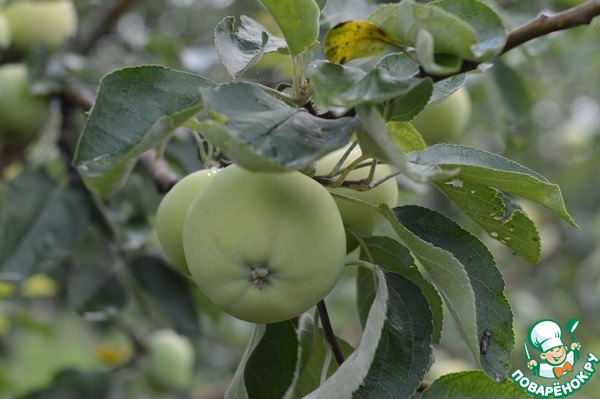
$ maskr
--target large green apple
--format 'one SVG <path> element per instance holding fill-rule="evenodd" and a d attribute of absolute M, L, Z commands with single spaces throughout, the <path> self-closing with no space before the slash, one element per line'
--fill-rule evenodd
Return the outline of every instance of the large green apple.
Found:
<path fill-rule="evenodd" d="M 470 97 L 468 91 L 463 87 L 451 95 L 440 103 L 431 105 L 426 108 L 411 121 L 412 125 L 420 132 L 427 143 L 434 143 L 447 142 L 460 136 L 465 130 L 471 117 L 472 106 Z"/>
<path fill-rule="evenodd" d="M 160 385 L 165 388 L 185 388 L 191 383 L 193 375 L 193 370 L 195 358 L 194 349 L 188 338 L 180 335 L 170 329 L 162 329 L 153 332 L 148 341 L 149 351 L 148 370 L 151 377 Z"/>
<path fill-rule="evenodd" d="M 343 220 L 362 236 L 370 236 L 384 221 L 376 211 L 355 203 L 339 198 L 334 198 Z M 359 191 L 348 188 L 328 188 L 329 191 L 346 195 L 374 205 L 385 203 L 392 207 L 396 205 L 398 198 L 398 188 L 396 180 L 392 178 L 372 189 L 365 191 Z M 316 175 L 325 175 L 329 173 L 349 147 L 344 147 L 325 156 L 316 162 Z M 345 179 L 349 180 L 357 180 L 367 178 L 369 174 L 369 166 L 353 170 Z M 374 182 L 393 172 L 389 165 L 382 164 L 375 168 Z M 360 148 L 356 145 L 342 166 L 347 166 L 362 155 Z M 355 249 L 358 244 L 354 236 L 349 234 L 347 238 L 348 251 Z"/>
<path fill-rule="evenodd" d="M 11 35 L 10 28 L 8 24 L 8 22 L 2 13 L 0 11 L 0 50 L 2 50 L 6 49 L 10 46 L 11 40 Z"/>
<path fill-rule="evenodd" d="M 44 126 L 48 119 L 50 114 L 48 98 L 34 95 L 29 91 L 28 82 L 28 70 L 25 64 L 19 63 L 0 65 L 0 142 L 9 145 L 27 143 Z"/>
<path fill-rule="evenodd" d="M 256 173 L 232 165 L 223 170 L 208 182 L 190 206 L 184 225 L 183 239 L 186 260 L 193 278 L 206 296 L 227 313 L 243 320 L 255 323 L 273 323 L 289 319 L 300 314 L 313 306 L 331 291 L 341 276 L 345 259 L 345 240 L 343 224 L 335 203 L 327 191 L 318 183 L 299 172 L 275 173 Z"/>
<path fill-rule="evenodd" d="M 16 50 L 24 52 L 29 51 L 39 44 L 43 45 L 51 49 L 57 48 L 76 32 L 78 20 L 77 12 L 72 0 L 53 0 L 43 1 L 21 0 L 13 0 L 6 8 L 4 13 L 12 31 L 12 45 Z"/>
<path fill-rule="evenodd" d="M 165 196 L 162 200 L 157 211 L 156 218 L 156 230 L 159 241 L 171 263 L 181 271 L 190 276 L 190 274 L 184 253 L 183 242 L 183 231 L 184 221 L 190 205 L 204 185 L 220 170 L 218 169 L 207 169 L 198 171 L 188 175 L 178 182 Z"/>

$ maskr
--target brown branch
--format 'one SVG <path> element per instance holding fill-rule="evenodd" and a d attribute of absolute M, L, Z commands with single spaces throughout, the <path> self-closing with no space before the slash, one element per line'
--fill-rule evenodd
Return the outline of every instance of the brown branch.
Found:
<path fill-rule="evenodd" d="M 375 187 L 366 179 L 350 179 L 342 181 L 339 187 L 344 187 L 351 188 L 358 191 L 367 191 Z M 332 187 L 334 183 L 338 182 L 338 178 L 332 178 L 325 176 L 313 176 L 313 179 L 322 185 L 328 187 Z"/>
<path fill-rule="evenodd" d="M 537 18 L 511 31 L 508 36 L 507 41 L 502 51 L 502 54 L 528 41 L 556 31 L 563 30 L 582 25 L 590 24 L 592 20 L 600 14 L 600 0 L 591 0 L 582 4 L 553 15 L 540 14 Z"/>
<path fill-rule="evenodd" d="M 142 154 L 139 159 L 139 164 L 146 169 L 155 183 L 157 190 L 161 193 L 166 193 L 180 180 L 180 176 L 172 171 L 167 161 L 163 159 L 157 158 L 157 150 L 149 150 Z"/>
<path fill-rule="evenodd" d="M 113 0 L 115 1 L 104 3 L 93 17 L 93 19 L 86 24 L 86 31 L 81 31 L 73 44 L 73 50 L 78 53 L 85 54 L 92 48 L 98 39 L 111 30 L 114 24 L 129 6 L 133 4 L 136 0 Z"/>
<path fill-rule="evenodd" d="M 336 361 L 340 366 L 344 361 L 344 357 L 342 353 L 332 328 L 331 324 L 327 310 L 324 300 L 321 300 L 317 305 L 317 307 L 322 326 L 327 344 L 328 344 L 332 351 Z"/>
<path fill-rule="evenodd" d="M 430 387 L 431 383 L 429 381 L 425 380 L 421 381 L 420 385 L 417 389 L 417 392 L 421 393 L 426 390 L 426 389 Z"/>

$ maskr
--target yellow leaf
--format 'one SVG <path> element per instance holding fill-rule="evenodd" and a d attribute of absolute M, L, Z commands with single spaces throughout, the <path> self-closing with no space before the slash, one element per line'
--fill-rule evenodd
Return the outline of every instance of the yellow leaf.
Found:
<path fill-rule="evenodd" d="M 392 42 L 385 32 L 376 26 L 368 22 L 360 21 L 349 21 L 338 24 L 330 30 L 325 37 L 323 46 L 326 58 L 330 61 L 343 64 L 353 59 L 369 57 L 373 56 L 385 50 Z"/>

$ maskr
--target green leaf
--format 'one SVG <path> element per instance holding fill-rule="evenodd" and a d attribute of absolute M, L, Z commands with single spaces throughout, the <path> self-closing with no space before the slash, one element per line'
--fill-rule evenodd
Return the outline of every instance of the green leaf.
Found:
<path fill-rule="evenodd" d="M 436 247 L 431 243 L 419 237 L 398 221 L 394 212 L 384 205 L 380 205 L 379 209 L 384 217 L 389 221 L 402 242 L 418 260 L 430 277 L 433 283 L 439 291 L 458 326 L 471 352 L 475 354 L 479 352 L 479 337 L 477 331 L 475 296 L 469 277 L 465 268 L 452 254 L 444 249 Z"/>
<path fill-rule="evenodd" d="M 232 380 L 225 393 L 224 399 L 249 399 L 246 390 L 244 378 L 245 369 L 248 361 L 254 350 L 261 341 L 265 333 L 267 325 L 265 324 L 255 324 L 250 338 L 245 351 L 233 377 Z"/>
<path fill-rule="evenodd" d="M 267 10 L 275 20 L 283 34 L 292 55 L 295 56 L 304 52 L 314 47 L 318 39 L 319 31 L 319 22 L 320 10 L 315 0 L 260 0 L 261 3 Z"/>
<path fill-rule="evenodd" d="M 158 302 L 167 316 L 170 320 L 175 330 L 181 334 L 186 335 L 199 335 L 199 319 L 196 308 L 195 302 L 190 292 L 186 281 L 183 276 L 172 269 L 166 262 L 159 258 L 148 255 L 139 255 L 131 261 L 129 268 L 137 283 L 153 298 Z"/>
<path fill-rule="evenodd" d="M 418 102 L 418 98 L 429 97 L 433 87 L 432 81 L 428 79 L 418 79 L 414 78 L 398 79 L 393 77 L 380 68 L 375 68 L 367 73 L 358 68 L 339 65 L 324 61 L 317 61 L 312 63 L 308 71 L 314 88 L 314 95 L 317 102 L 325 106 L 335 114 L 342 115 L 354 107 L 361 104 L 376 104 L 390 99 L 407 98 Z M 419 93 L 417 98 L 414 93 Z"/>
<path fill-rule="evenodd" d="M 420 92 L 415 91 L 409 96 L 397 98 L 392 101 L 386 118 L 389 121 L 409 121 L 415 116 L 423 110 L 428 103 L 436 102 L 442 100 L 464 85 L 467 78 L 467 74 L 463 73 L 439 81 L 433 84 L 433 91 L 428 90 Z M 411 50 L 406 53 L 392 53 L 382 58 L 376 65 L 376 67 L 384 70 L 393 77 L 399 79 L 406 79 L 412 77 L 419 72 L 419 64 L 412 60 L 416 57 L 415 52 Z"/>
<path fill-rule="evenodd" d="M 306 313 L 300 318 L 298 330 L 300 348 L 292 392 L 285 397 L 292 399 L 298 399 L 302 398 L 319 387 L 325 359 L 328 351 L 325 341 L 325 337 L 322 329 L 315 323 L 310 315 Z M 339 345 L 344 358 L 348 358 L 355 349 L 339 337 L 335 337 Z M 331 361 L 327 372 L 327 376 L 331 376 L 338 368 L 337 362 Z"/>
<path fill-rule="evenodd" d="M 390 398 L 409 397 L 416 391 L 430 366 L 432 358 L 432 345 L 433 324 L 432 313 L 427 300 L 420 287 L 402 274 L 393 272 L 384 272 L 389 292 L 388 312 L 376 353 L 367 375 L 360 387 L 351 398 Z"/>
<path fill-rule="evenodd" d="M 385 122 L 374 105 L 358 105 L 356 108 L 357 115 L 363 125 L 356 132 L 361 150 L 364 154 L 368 154 L 386 163 L 396 166 L 399 170 L 404 172 L 408 171 L 406 156 L 402 150 L 392 139 L 386 127 Z"/>
<path fill-rule="evenodd" d="M 98 399 L 104 399 L 111 396 L 112 385 L 112 379 L 110 373 L 87 373 L 77 370 L 63 370 L 56 374 L 51 384 L 47 387 L 41 390 L 32 392 L 21 398 L 26 399 L 60 399 L 75 398 Z"/>
<path fill-rule="evenodd" d="M 38 272 L 46 270 L 53 263 L 61 260 L 70 254 L 83 237 L 88 223 L 89 215 L 87 198 L 83 192 L 61 186 L 44 173 L 36 172 L 25 172 L 5 185 L 3 230 L 5 231 L 3 244 L 0 250 L 0 280 L 22 280 Z"/>
<path fill-rule="evenodd" d="M 98 96 L 79 138 L 73 163 L 81 174 L 93 178 L 102 176 L 121 164 L 162 143 L 174 129 L 180 126 L 202 109 L 202 100 L 199 89 L 214 86 L 213 82 L 197 75 L 181 72 L 158 66 L 138 66 L 121 69 L 107 75 L 101 80 Z"/>
<path fill-rule="evenodd" d="M 241 23 L 236 32 L 234 27 L 235 17 L 225 17 L 215 28 L 215 46 L 220 59 L 232 79 L 236 79 L 242 75 L 247 70 L 258 63 L 264 54 L 278 51 L 279 48 L 285 48 L 286 44 L 284 40 L 277 38 L 270 34 L 264 26 L 249 17 L 243 15 L 240 17 Z"/>
<path fill-rule="evenodd" d="M 348 357 L 335 373 L 328 379 L 316 390 L 303 399 L 339 398 L 340 399 L 351 398 L 353 393 L 359 389 L 368 373 L 368 367 L 373 361 L 379 346 L 380 339 L 383 335 L 384 324 L 388 316 L 389 296 L 386 278 L 381 270 L 377 268 L 377 293 L 371 309 L 366 323 L 369 327 L 365 329 L 359 345 L 350 357 Z"/>
<path fill-rule="evenodd" d="M 471 47 L 477 44 L 477 35 L 474 29 L 460 18 L 438 7 L 417 3 L 412 0 L 405 0 L 398 4 L 386 4 L 379 7 L 369 16 L 368 21 L 379 27 L 398 45 L 416 47 L 421 32 L 426 32 L 431 38 L 433 46 L 432 50 L 436 53 L 457 56 L 463 59 L 468 59 L 473 56 Z"/>
<path fill-rule="evenodd" d="M 293 379 L 298 353 L 298 339 L 292 321 L 286 321 L 267 325 L 266 330 L 260 341 L 254 349 L 246 364 L 244 375 L 246 390 L 249 399 L 281 399 L 286 392 Z"/>
<path fill-rule="evenodd" d="M 442 299 L 433 285 L 426 280 L 414 264 L 414 259 L 407 248 L 394 239 L 387 237 L 364 237 L 367 248 L 361 248 L 361 259 L 376 264 L 383 269 L 401 274 L 418 286 L 427 299 L 433 318 L 433 326 L 432 343 L 436 344 L 440 342 L 443 323 Z M 360 269 L 357 279 L 358 293 L 357 301 L 359 312 L 363 326 L 375 292 L 374 281 L 370 272 Z"/>
<path fill-rule="evenodd" d="M 138 161 L 134 157 L 123 162 L 120 162 L 100 176 L 89 177 L 85 175 L 81 175 L 83 181 L 86 187 L 91 191 L 99 195 L 102 199 L 106 199 L 121 189 L 126 182 Z"/>
<path fill-rule="evenodd" d="M 457 181 L 469 181 L 495 188 L 533 201 L 545 207 L 558 215 L 575 227 L 578 227 L 566 210 L 563 198 L 559 186 L 551 183 L 544 177 L 535 172 L 499 155 L 469 147 L 446 144 L 437 144 L 418 154 L 415 163 L 421 165 L 433 166 L 432 165 L 460 167 L 460 171 L 456 176 Z"/>
<path fill-rule="evenodd" d="M 449 398 L 458 399 L 528 399 L 533 398 L 517 386 L 512 380 L 508 379 L 499 383 L 490 379 L 482 371 L 466 371 L 468 372 L 454 373 L 445 375 L 437 380 L 426 390 L 421 395 L 422 399 L 445 399 Z"/>
<path fill-rule="evenodd" d="M 91 321 L 104 321 L 116 317 L 119 313 L 126 306 L 128 298 L 127 292 L 114 271 L 108 270 L 103 266 L 93 263 L 86 263 L 79 266 L 70 278 L 67 289 L 68 300 L 71 308 L 76 312 Z"/>
<path fill-rule="evenodd" d="M 490 377 L 496 380 L 507 377 L 510 367 L 510 354 L 514 346 L 514 337 L 512 327 L 512 313 L 510 305 L 504 294 L 504 281 L 489 250 L 474 236 L 463 229 L 456 223 L 440 213 L 417 206 L 394 207 L 393 212 L 400 224 L 421 240 L 431 243 L 436 247 L 447 251 L 466 273 L 470 283 L 470 290 L 474 295 L 476 322 L 476 331 L 469 330 L 470 325 L 460 322 L 465 315 L 456 313 L 457 308 L 453 298 L 445 296 L 446 303 L 459 325 L 462 334 L 477 361 Z M 486 330 L 493 332 L 486 354 L 481 354 L 479 346 L 481 338 Z M 433 280 L 444 296 L 444 290 L 440 289 L 439 282 L 432 275 Z M 429 271 L 428 266 L 422 261 L 424 267 Z"/>
<path fill-rule="evenodd" d="M 325 55 L 328 61 L 343 64 L 353 59 L 370 57 L 378 54 L 386 50 L 391 42 L 391 39 L 380 29 L 376 26 L 368 22 L 362 21 L 347 21 L 337 25 L 328 31 L 324 39 L 323 46 Z"/>
<path fill-rule="evenodd" d="M 422 151 L 426 149 L 426 145 L 424 140 L 418 131 L 409 123 L 397 122 L 388 122 L 386 126 L 392 138 L 406 154 L 413 151 Z"/>
<path fill-rule="evenodd" d="M 499 53 L 504 46 L 506 39 L 506 31 L 499 16 L 489 7 L 483 1 L 473 0 L 440 0 L 431 4 L 457 16 L 468 23 L 475 30 L 477 37 L 477 43 L 471 47 L 472 56 L 468 60 L 480 62 L 491 58 Z"/>
<path fill-rule="evenodd" d="M 444 183 L 436 182 L 436 187 L 452 200 L 456 205 L 495 239 L 512 249 L 514 253 L 530 263 L 536 263 L 540 260 L 541 252 L 541 245 L 539 235 L 534 224 L 523 211 L 515 207 L 515 204 L 508 203 L 509 200 L 495 189 L 481 184 L 465 181 L 450 180 Z"/>
<path fill-rule="evenodd" d="M 513 120 L 517 123 L 524 123 L 530 120 L 533 103 L 532 97 L 527 83 L 517 71 L 509 66 L 499 58 L 494 61 L 494 65 L 491 71 L 504 101 L 504 104 Z"/>
<path fill-rule="evenodd" d="M 354 129 L 358 124 L 357 120 L 348 117 L 331 120 L 320 118 L 310 114 L 306 109 L 292 107 L 260 89 L 257 85 L 241 82 L 236 82 L 219 86 L 213 89 L 202 90 L 206 109 L 216 119 L 201 122 L 201 132 L 224 152 L 227 157 L 246 169 L 258 171 L 274 171 L 295 170 L 307 167 L 326 154 L 345 145 L 349 140 Z"/>
<path fill-rule="evenodd" d="M 453 55 L 436 55 L 435 44 L 435 40 L 432 34 L 425 29 L 421 29 L 418 33 L 416 42 L 414 46 L 417 51 L 417 57 L 424 70 L 429 73 L 435 75 L 449 75 L 460 71 L 462 64 L 461 58 Z"/>

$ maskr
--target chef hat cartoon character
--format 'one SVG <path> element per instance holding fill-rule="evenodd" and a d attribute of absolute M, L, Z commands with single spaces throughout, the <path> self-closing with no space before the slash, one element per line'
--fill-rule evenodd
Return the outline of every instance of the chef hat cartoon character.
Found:
<path fill-rule="evenodd" d="M 540 363 L 533 359 L 529 359 L 527 366 L 533 370 L 534 374 L 546 378 L 553 378 L 557 379 L 569 372 L 573 371 L 573 367 L 578 357 L 581 346 L 578 342 L 573 342 L 569 348 L 562 341 L 562 331 L 560 325 L 551 320 L 541 320 L 534 324 L 529 331 L 529 343 L 532 347 L 540 352 Z"/>

